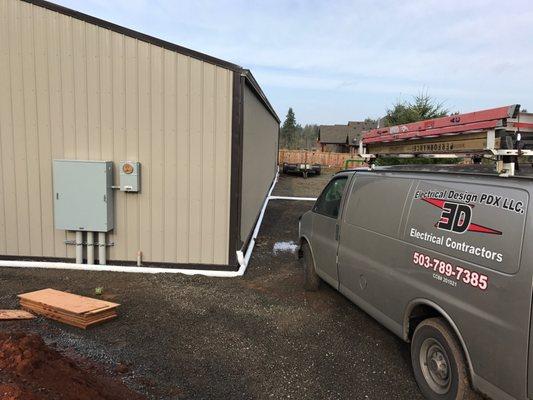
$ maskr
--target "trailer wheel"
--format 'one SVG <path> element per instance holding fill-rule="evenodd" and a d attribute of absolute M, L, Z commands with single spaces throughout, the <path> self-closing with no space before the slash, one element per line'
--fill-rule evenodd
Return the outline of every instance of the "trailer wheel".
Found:
<path fill-rule="evenodd" d="M 315 266 L 311 250 L 308 243 L 304 242 L 302 246 L 302 251 L 304 267 L 304 288 L 309 291 L 315 291 L 319 289 L 320 283 L 320 277 L 316 274 Z"/>
<path fill-rule="evenodd" d="M 468 368 L 461 348 L 452 330 L 442 318 L 431 318 L 423 321 L 418 325 L 414 333 L 411 348 L 411 355 L 413 370 L 418 386 L 425 397 L 430 400 L 464 400 L 479 399 L 478 395 L 471 388 L 468 376 Z"/>

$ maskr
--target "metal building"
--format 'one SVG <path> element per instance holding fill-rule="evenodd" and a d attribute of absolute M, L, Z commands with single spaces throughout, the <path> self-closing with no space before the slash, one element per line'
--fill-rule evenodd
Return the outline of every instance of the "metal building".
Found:
<path fill-rule="evenodd" d="M 71 225 L 82 234 L 84 257 L 96 247 L 105 247 L 108 262 L 136 262 L 140 253 L 144 263 L 237 265 L 236 251 L 243 249 L 249 239 L 263 202 L 276 173 L 279 127 L 279 118 L 250 72 L 234 64 L 41 0 L 0 0 L 0 258 L 73 259 L 76 253 L 76 234 Z M 97 218 L 87 210 L 103 200 L 109 207 L 100 207 L 105 223 L 99 235 L 88 234 L 90 227 L 78 220 Z M 94 161 L 111 161 L 109 183 L 95 175 Z M 89 189 L 89 182 L 98 186 L 96 190 Z M 74 162 L 86 159 L 94 163 Z"/>

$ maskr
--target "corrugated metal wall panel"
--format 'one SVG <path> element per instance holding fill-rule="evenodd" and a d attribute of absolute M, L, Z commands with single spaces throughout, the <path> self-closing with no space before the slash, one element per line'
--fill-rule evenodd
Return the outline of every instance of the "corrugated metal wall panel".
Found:
<path fill-rule="evenodd" d="M 149 44 L 140 42 L 139 47 L 138 63 L 139 69 L 138 81 L 139 89 L 139 124 L 138 128 L 139 132 L 152 132 L 151 127 L 152 112 L 151 101 L 152 92 L 151 79 L 151 50 Z M 147 259 L 153 259 L 152 240 L 152 216 L 151 205 L 153 196 L 139 196 L 139 240 L 142 244 L 144 257 Z M 153 141 L 153 137 L 141 134 L 139 137 L 139 160 L 144 160 L 153 167 L 147 170 L 142 170 L 142 192 L 154 193 L 151 191 L 152 185 L 151 170 L 154 166 L 151 160 Z"/>
<path fill-rule="evenodd" d="M 177 101 L 179 113 L 177 121 L 177 169 L 184 172 L 177 175 L 177 180 L 175 183 L 179 189 L 177 192 L 178 207 L 177 212 L 177 241 L 176 246 L 177 252 L 187 258 L 189 257 L 189 196 L 190 190 L 189 186 L 190 166 L 190 140 L 189 136 L 190 128 L 190 67 L 189 58 L 179 54 L 177 62 L 177 66 L 178 70 L 177 75 Z M 220 95 L 226 92 L 220 91 Z M 220 70 L 224 75 L 225 71 Z"/>
<path fill-rule="evenodd" d="M 202 159 L 202 132 L 203 128 L 202 121 L 202 63 L 197 60 L 191 60 L 191 67 L 190 84 L 191 92 L 190 107 L 189 111 L 190 115 L 190 173 L 191 179 L 189 183 L 189 244 L 189 258 L 194 262 L 199 262 L 201 258 L 201 250 L 197 245 L 201 240 L 201 225 L 202 221 L 201 210 L 202 184 L 201 185 Z"/>
<path fill-rule="evenodd" d="M 245 86 L 244 97 L 243 144 L 242 202 L 241 227 L 241 240 L 246 241 L 253 227 L 269 188 L 275 176 L 277 167 L 278 143 L 279 124 L 249 88 Z"/>
<path fill-rule="evenodd" d="M 215 129 L 214 136 L 215 140 L 214 144 L 215 148 L 214 160 L 215 170 L 214 191 L 215 195 L 226 190 L 231 187 L 231 174 L 226 173 L 227 170 L 231 170 L 231 141 L 226 140 L 224 132 L 230 132 L 232 129 L 232 87 L 233 89 L 232 75 L 229 75 L 223 70 L 219 68 L 215 70 L 216 90 L 217 96 L 215 96 Z M 219 212 L 220 204 L 215 200 L 214 207 L 214 228 L 213 232 L 214 236 L 213 240 L 214 246 L 214 258 L 218 259 L 227 254 L 228 250 L 227 242 L 228 238 L 226 231 L 229 224 L 229 214 Z M 229 201 L 224 206 L 230 207 Z"/>
<path fill-rule="evenodd" d="M 0 184 L 0 254 L 24 256 L 74 257 L 74 248 L 63 244 L 66 238 L 73 239 L 73 233 L 54 230 L 53 219 L 52 159 L 81 159 L 110 160 L 115 162 L 115 183 L 118 183 L 118 164 L 122 159 L 142 162 L 142 193 L 115 192 L 115 229 L 107 240 L 114 243 L 107 256 L 112 260 L 136 260 L 138 249 L 143 252 L 144 260 L 155 262 L 223 264 L 228 263 L 229 201 L 232 85 L 233 73 L 225 69 L 19 0 L 0 0 Z"/>
<path fill-rule="evenodd" d="M 0 188 L 1 196 L 1 200 L 3 207 L 0 211 L 1 228 L 0 235 L 4 235 L 0 240 L 3 253 L 11 252 L 18 253 L 18 234 L 16 212 L 17 205 L 15 187 L 15 177 L 13 173 L 14 158 L 13 143 L 13 125 L 11 97 L 11 83 L 9 78 L 10 64 L 10 49 L 7 45 L 7 40 L 0 40 L 0 76 L 7 77 L 0 80 L 0 137 L 1 181 L 2 187 Z M 5 0 L 0 3 L 0 37 L 5 38 L 9 38 L 9 25 L 10 11 Z M 7 213 L 6 209 L 14 210 L 16 211 Z"/>

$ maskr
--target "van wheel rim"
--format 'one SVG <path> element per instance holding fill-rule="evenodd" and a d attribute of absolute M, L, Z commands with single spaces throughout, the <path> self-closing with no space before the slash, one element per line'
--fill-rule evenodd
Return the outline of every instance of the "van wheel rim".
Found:
<path fill-rule="evenodd" d="M 451 384 L 451 375 L 449 359 L 445 350 L 439 342 L 431 338 L 427 338 L 422 344 L 420 351 L 419 360 L 422 372 L 427 383 L 434 392 L 438 394 L 445 394 L 449 391 Z"/>

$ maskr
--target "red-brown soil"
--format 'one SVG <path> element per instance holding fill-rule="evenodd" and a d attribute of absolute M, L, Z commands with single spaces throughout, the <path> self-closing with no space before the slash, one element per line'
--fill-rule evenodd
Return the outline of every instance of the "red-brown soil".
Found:
<path fill-rule="evenodd" d="M 0 399 L 5 400 L 120 400 L 140 400 L 145 398 L 128 389 L 125 385 L 117 380 L 99 374 L 90 368 L 81 366 L 52 348 L 48 347 L 38 335 L 21 333 L 0 333 Z"/>

